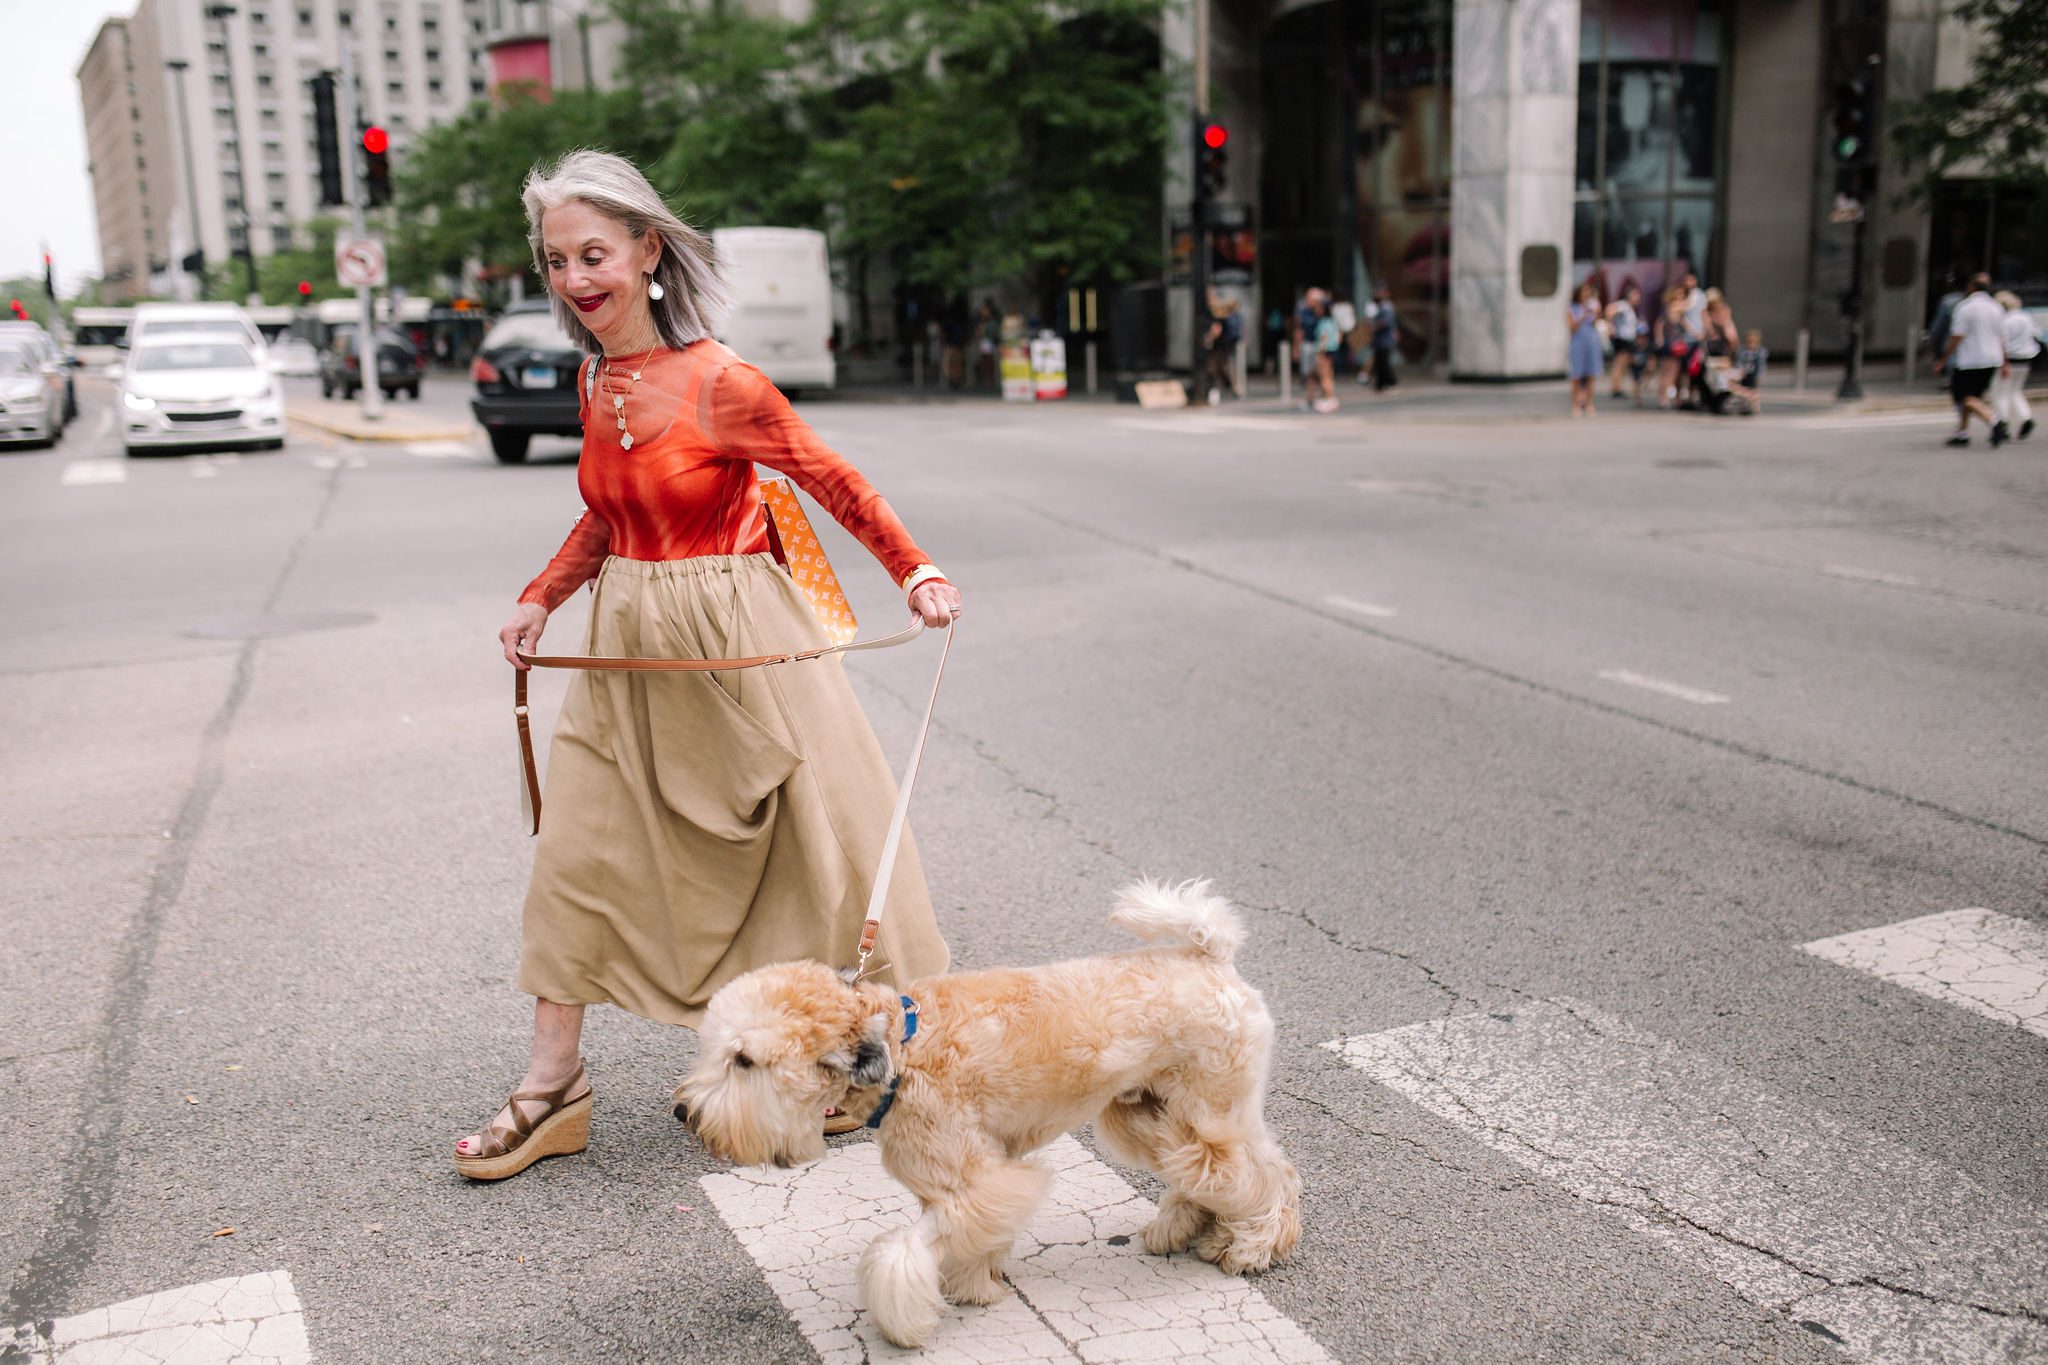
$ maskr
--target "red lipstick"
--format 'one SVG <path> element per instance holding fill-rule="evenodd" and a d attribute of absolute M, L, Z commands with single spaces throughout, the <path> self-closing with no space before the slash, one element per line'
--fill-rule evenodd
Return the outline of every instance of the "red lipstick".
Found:
<path fill-rule="evenodd" d="M 592 311 L 603 304 L 608 296 L 601 293 L 600 294 L 584 297 L 571 296 L 571 302 L 581 311 L 587 313 Z"/>

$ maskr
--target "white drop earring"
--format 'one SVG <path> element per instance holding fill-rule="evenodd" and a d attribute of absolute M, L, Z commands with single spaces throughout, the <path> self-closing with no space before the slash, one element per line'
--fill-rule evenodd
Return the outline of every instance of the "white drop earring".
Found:
<path fill-rule="evenodd" d="M 665 291 L 662 285 L 650 274 L 648 278 L 648 287 L 647 291 L 649 299 L 659 301 L 665 297 Z"/>

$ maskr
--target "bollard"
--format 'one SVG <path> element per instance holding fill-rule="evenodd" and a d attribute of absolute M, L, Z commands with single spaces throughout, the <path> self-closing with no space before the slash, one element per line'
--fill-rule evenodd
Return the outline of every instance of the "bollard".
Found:
<path fill-rule="evenodd" d="M 1903 383 L 1909 387 L 1914 382 L 1918 347 L 1918 329 L 1910 324 L 1905 329 L 1905 342 L 1903 350 Z"/>
<path fill-rule="evenodd" d="M 1085 360 L 1085 376 L 1086 392 L 1091 395 L 1096 394 L 1098 389 L 1097 378 L 1097 343 L 1093 338 L 1085 342 L 1084 350 Z"/>
<path fill-rule="evenodd" d="M 1811 336 L 1810 329 L 1803 328 L 1798 331 L 1794 367 L 1794 389 L 1803 392 L 1807 387 L 1807 379 Z"/>
<path fill-rule="evenodd" d="M 1291 397 L 1291 383 L 1292 367 L 1289 341 L 1283 340 L 1278 343 L 1277 357 L 1279 364 L 1279 397 L 1284 402 Z"/>
<path fill-rule="evenodd" d="M 1237 397 L 1241 400 L 1248 395 L 1248 362 L 1246 346 L 1241 342 L 1233 351 L 1233 377 Z"/>

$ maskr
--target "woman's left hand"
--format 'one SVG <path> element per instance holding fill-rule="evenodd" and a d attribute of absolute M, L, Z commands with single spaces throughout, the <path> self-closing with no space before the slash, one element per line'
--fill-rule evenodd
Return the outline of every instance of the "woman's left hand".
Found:
<path fill-rule="evenodd" d="M 929 628 L 946 628 L 961 614 L 961 594 L 951 583 L 941 580 L 933 580 L 919 585 L 910 595 L 910 606 Z"/>

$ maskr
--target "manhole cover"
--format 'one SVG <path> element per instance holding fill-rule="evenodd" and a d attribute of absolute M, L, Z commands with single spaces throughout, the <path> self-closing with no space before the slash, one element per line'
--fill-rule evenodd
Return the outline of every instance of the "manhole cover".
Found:
<path fill-rule="evenodd" d="M 372 612 L 335 610 L 286 613 L 266 613 L 217 619 L 199 624 L 189 629 L 186 634 L 193 637 L 216 639 L 263 639 L 304 632 L 368 624 L 376 619 Z"/>
<path fill-rule="evenodd" d="M 1655 461 L 1656 466 L 1660 468 L 1683 469 L 1717 469 L 1726 467 L 1724 462 L 1717 459 L 1702 457 L 1682 457 Z"/>

